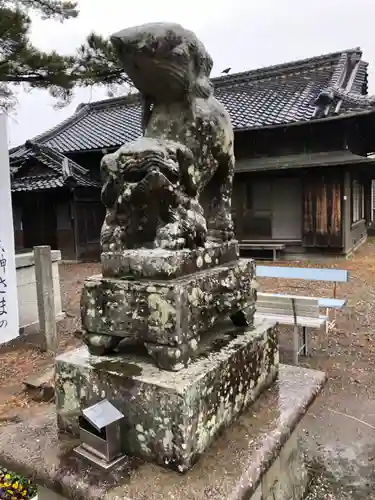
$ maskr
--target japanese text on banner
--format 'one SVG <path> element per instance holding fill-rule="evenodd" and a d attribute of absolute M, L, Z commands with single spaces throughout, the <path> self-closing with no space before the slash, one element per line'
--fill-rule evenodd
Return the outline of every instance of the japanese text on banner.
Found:
<path fill-rule="evenodd" d="M 3 244 L 0 239 L 0 328 L 6 328 L 8 324 L 8 314 L 7 291 L 7 262 L 5 249 Z"/>

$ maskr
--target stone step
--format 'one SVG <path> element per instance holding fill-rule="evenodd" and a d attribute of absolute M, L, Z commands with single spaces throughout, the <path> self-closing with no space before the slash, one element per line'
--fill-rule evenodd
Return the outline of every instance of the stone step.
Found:
<path fill-rule="evenodd" d="M 43 371 L 33 374 L 25 378 L 23 382 L 27 393 L 34 399 L 38 401 L 50 401 L 54 399 L 54 367 L 49 367 Z"/>

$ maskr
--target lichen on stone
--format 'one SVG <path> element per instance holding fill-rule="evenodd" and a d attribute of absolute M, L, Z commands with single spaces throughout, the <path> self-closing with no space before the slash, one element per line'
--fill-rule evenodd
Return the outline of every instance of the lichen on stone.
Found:
<path fill-rule="evenodd" d="M 102 199 L 107 211 L 101 234 L 101 244 L 104 252 L 120 251 L 128 248 L 157 247 L 174 250 L 204 246 L 207 237 L 225 241 L 233 238 L 233 225 L 231 215 L 231 202 L 234 168 L 233 131 L 228 113 L 213 95 L 213 88 L 209 78 L 213 62 L 204 46 L 193 33 L 176 24 L 168 23 L 157 23 L 126 29 L 110 37 L 125 70 L 143 97 L 144 107 L 144 136 L 125 144 L 117 152 L 103 156 L 101 167 L 103 178 Z"/>

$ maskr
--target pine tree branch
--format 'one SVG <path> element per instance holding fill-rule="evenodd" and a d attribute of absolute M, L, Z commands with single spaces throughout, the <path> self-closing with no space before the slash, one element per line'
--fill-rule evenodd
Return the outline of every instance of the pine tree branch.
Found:
<path fill-rule="evenodd" d="M 73 0 L 0 0 L 0 107 L 14 102 L 11 84 L 18 85 L 25 84 L 31 88 L 47 89 L 53 97 L 57 98 L 60 106 L 70 102 L 73 95 L 74 87 L 106 86 L 111 93 L 118 86 L 132 86 L 131 82 L 120 65 L 113 47 L 110 41 L 97 34 L 89 35 L 85 44 L 78 48 L 76 54 L 71 56 L 63 56 L 55 52 L 43 52 L 32 45 L 29 36 L 31 25 L 31 20 L 27 13 L 32 9 L 37 11 L 45 18 L 55 18 L 61 21 L 77 15 L 77 3 Z"/>
<path fill-rule="evenodd" d="M 130 83 L 129 78 L 124 73 L 119 70 L 115 70 L 111 71 L 105 71 L 92 74 L 88 73 L 74 74 L 67 75 L 67 79 L 73 84 L 78 83 L 84 84 L 85 81 L 90 81 L 89 86 L 93 83 L 104 84 L 113 82 L 122 81 L 125 83 Z M 39 74 L 35 73 L 29 74 L 24 73 L 20 74 L 11 74 L 1 77 L 1 81 L 9 83 L 36 83 L 41 82 L 59 84 L 58 80 L 59 76 L 47 74 Z"/>
<path fill-rule="evenodd" d="M 68 0 L 1 0 L 2 1 L 9 5 L 25 11 L 33 10 L 41 14 L 43 18 L 48 19 L 54 18 L 62 22 L 67 19 L 78 17 L 79 12 L 77 8 L 77 2 Z"/>

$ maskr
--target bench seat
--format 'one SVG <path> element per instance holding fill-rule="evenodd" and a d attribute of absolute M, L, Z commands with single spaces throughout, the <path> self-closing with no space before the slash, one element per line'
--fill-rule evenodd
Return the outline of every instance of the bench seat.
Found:
<path fill-rule="evenodd" d="M 347 303 L 347 299 L 322 298 L 320 297 L 310 297 L 299 296 L 287 294 L 266 294 L 268 295 L 272 295 L 276 297 L 284 297 L 297 299 L 300 298 L 309 298 L 317 300 L 320 308 L 331 309 L 336 309 L 338 310 L 344 308 Z M 258 296 L 261 295 L 261 292 L 258 292 Z"/>
<path fill-rule="evenodd" d="M 327 333 L 331 330 L 336 327 L 336 314 L 332 321 L 329 320 L 329 310 L 332 309 L 336 312 L 336 311 L 344 308 L 347 302 L 347 299 L 338 299 L 330 298 L 312 297 L 300 296 L 285 294 L 280 294 L 266 293 L 258 292 L 258 298 L 267 298 L 274 297 L 277 299 L 287 298 L 288 299 L 307 299 L 316 300 L 318 304 L 319 308 L 323 308 L 326 309 L 325 324 Z M 310 325 L 306 325 L 300 324 L 303 327 Z"/>
<path fill-rule="evenodd" d="M 263 314 L 273 313 L 272 309 L 275 309 L 274 313 L 281 314 L 285 312 L 277 309 L 277 301 L 290 300 L 294 301 L 310 299 L 316 301 L 317 309 L 313 314 L 306 314 L 305 310 L 301 311 L 303 315 L 310 316 L 315 319 L 320 317 L 319 310 L 324 308 L 326 313 L 325 320 L 325 326 L 327 334 L 336 327 L 336 317 L 337 311 L 344 308 L 347 303 L 347 299 L 336 299 L 336 288 L 338 282 L 349 282 L 349 272 L 346 270 L 334 269 L 330 268 L 326 269 L 306 268 L 295 268 L 287 266 L 268 266 L 260 265 L 256 267 L 256 274 L 257 278 L 272 278 L 309 281 L 322 281 L 334 283 L 332 298 L 316 297 L 304 297 L 285 294 L 274 294 L 258 292 L 258 296 L 265 304 L 270 303 L 267 307 L 259 311 Z M 334 317 L 330 322 L 329 313 L 333 309 Z M 300 325 L 304 331 L 307 326 Z M 307 342 L 306 332 L 303 333 Z M 303 350 L 307 353 L 307 347 Z M 288 316 L 290 316 L 290 311 L 288 311 Z"/>
<path fill-rule="evenodd" d="M 308 343 L 307 328 L 318 329 L 327 324 L 328 317 L 320 314 L 319 302 L 317 298 L 309 297 L 293 296 L 269 293 L 258 293 L 257 296 L 255 317 L 260 320 L 267 319 L 272 320 L 281 325 L 286 325 L 293 326 L 293 362 L 298 365 L 298 357 L 301 351 L 306 355 L 308 354 Z M 302 346 L 300 346 L 300 340 L 302 332 Z"/>
<path fill-rule="evenodd" d="M 259 313 L 255 312 L 255 317 L 259 319 L 269 319 L 273 320 L 282 325 L 295 325 L 295 322 L 299 327 L 312 328 L 319 328 L 326 324 L 327 320 L 326 316 L 322 315 L 316 318 L 297 316 L 295 321 L 293 316 L 287 315 L 281 315 L 269 313 Z"/>
<path fill-rule="evenodd" d="M 285 244 L 275 243 L 259 243 L 243 240 L 239 242 L 239 246 L 240 250 L 268 250 L 272 251 L 273 258 L 273 262 L 277 260 L 277 252 L 280 251 L 284 250 L 286 246 Z"/>
<path fill-rule="evenodd" d="M 321 308 L 332 309 L 336 309 L 338 310 L 344 308 L 347 303 L 347 299 L 343 299 L 323 298 L 318 298 L 319 305 Z"/>
<path fill-rule="evenodd" d="M 252 249 L 268 249 L 273 250 L 271 249 L 281 250 L 285 249 L 285 244 L 260 243 L 240 242 L 239 244 L 240 248 L 247 249 L 245 248 Z"/>
<path fill-rule="evenodd" d="M 346 282 L 349 280 L 349 274 L 347 270 L 329 269 L 305 268 L 296 268 L 285 266 L 271 266 L 257 265 L 257 277 L 271 278 L 294 279 L 317 281 Z"/>

